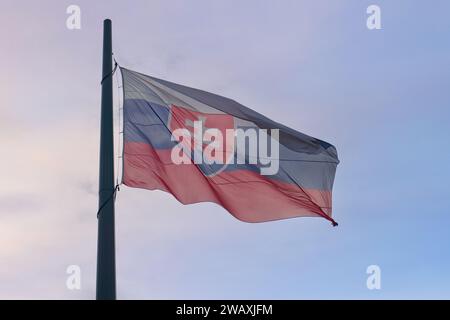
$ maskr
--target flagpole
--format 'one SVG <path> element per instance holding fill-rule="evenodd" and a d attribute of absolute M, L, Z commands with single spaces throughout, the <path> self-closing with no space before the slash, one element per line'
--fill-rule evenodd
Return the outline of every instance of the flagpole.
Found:
<path fill-rule="evenodd" d="M 103 54 L 101 106 L 100 150 L 99 187 L 98 237 L 97 250 L 97 271 L 96 294 L 97 300 L 116 300 L 115 254 L 115 232 L 114 209 L 114 194 L 115 190 L 114 181 L 114 161 L 113 126 L 113 99 L 112 66 L 112 37 L 111 20 L 105 19 L 103 25 Z"/>

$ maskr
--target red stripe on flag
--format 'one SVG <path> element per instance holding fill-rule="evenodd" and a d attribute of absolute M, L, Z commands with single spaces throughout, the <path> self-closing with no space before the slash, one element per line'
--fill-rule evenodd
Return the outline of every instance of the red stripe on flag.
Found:
<path fill-rule="evenodd" d="M 170 157 L 171 150 L 156 150 L 148 144 L 131 142 L 127 142 L 124 146 L 124 171 L 123 182 L 126 186 L 153 190 L 157 189 L 170 193 L 183 204 L 189 204 L 201 202 L 213 202 L 223 207 L 238 219 L 247 222 L 259 222 L 304 216 L 321 216 L 335 223 L 331 216 L 331 192 L 322 190 L 300 188 L 299 186 L 270 178 L 248 170 L 236 170 L 224 171 L 214 177 L 206 177 L 194 164 L 173 164 Z"/>

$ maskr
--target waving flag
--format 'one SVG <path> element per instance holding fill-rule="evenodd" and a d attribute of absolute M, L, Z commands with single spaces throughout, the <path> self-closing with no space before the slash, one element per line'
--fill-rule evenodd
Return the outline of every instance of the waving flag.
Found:
<path fill-rule="evenodd" d="M 240 220 L 248 222 L 260 222 L 302 216 L 322 217 L 337 225 L 332 218 L 332 188 L 338 159 L 335 147 L 328 143 L 301 133 L 273 121 L 233 100 L 214 94 L 173 83 L 121 68 L 124 94 L 124 124 L 123 182 L 127 186 L 152 190 L 159 189 L 170 193 L 182 203 L 214 202 L 223 207 Z"/>

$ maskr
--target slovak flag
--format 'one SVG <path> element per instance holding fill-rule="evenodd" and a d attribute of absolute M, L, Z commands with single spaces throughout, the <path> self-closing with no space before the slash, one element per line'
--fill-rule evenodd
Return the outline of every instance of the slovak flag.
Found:
<path fill-rule="evenodd" d="M 276 122 L 230 99 L 214 94 L 152 77 L 121 67 L 123 83 L 123 172 L 122 183 L 130 187 L 167 191 L 184 204 L 203 202 L 213 202 L 223 207 L 238 219 L 247 222 L 261 222 L 303 216 L 324 218 L 337 225 L 332 216 L 332 189 L 338 160 L 336 148 L 328 143 L 301 133 Z"/>

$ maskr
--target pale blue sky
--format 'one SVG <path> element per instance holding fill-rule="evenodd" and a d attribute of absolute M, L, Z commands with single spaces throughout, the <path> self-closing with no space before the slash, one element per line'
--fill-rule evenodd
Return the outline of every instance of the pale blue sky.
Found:
<path fill-rule="evenodd" d="M 168 80 L 222 94 L 295 129 L 336 145 L 340 159 L 334 187 L 334 216 L 340 225 L 334 229 L 324 219 L 302 218 L 259 224 L 246 224 L 235 219 L 223 209 L 213 204 L 181 205 L 168 194 L 122 187 L 117 199 L 117 281 L 119 298 L 286 298 L 290 299 L 333 298 L 450 298 L 449 215 L 450 152 L 447 147 L 450 134 L 450 26 L 448 1 L 305 1 L 46 1 L 30 2 L 2 1 L 0 37 L 5 45 L 0 52 L 2 64 L 0 118 L 0 134 L 2 179 L 0 185 L 0 298 L 91 298 L 95 297 L 97 183 L 100 98 L 102 19 L 113 19 L 113 45 L 116 59 L 125 67 Z M 65 268 L 73 263 L 82 267 L 82 291 L 67 291 Z M 382 290 L 369 291 L 366 287 L 366 267 L 374 263 L 382 267 Z M 366 29 L 366 7 L 378 3 L 382 12 L 382 31 Z M 66 29 L 66 7 L 72 3 L 81 6 L 82 30 Z"/>

